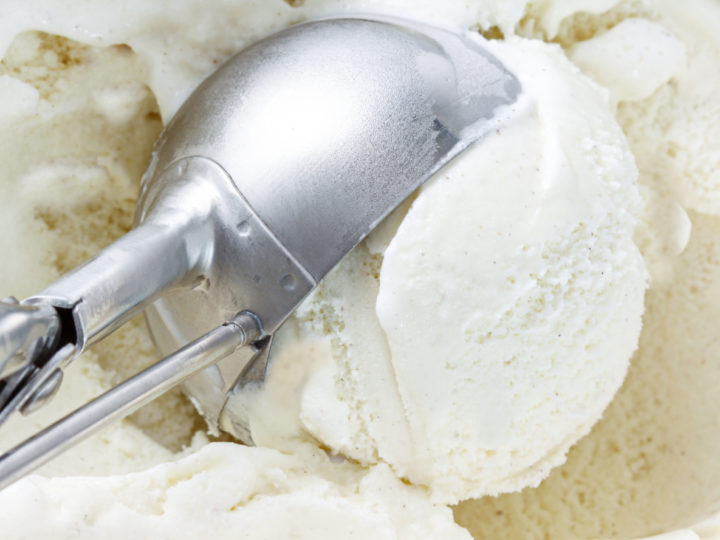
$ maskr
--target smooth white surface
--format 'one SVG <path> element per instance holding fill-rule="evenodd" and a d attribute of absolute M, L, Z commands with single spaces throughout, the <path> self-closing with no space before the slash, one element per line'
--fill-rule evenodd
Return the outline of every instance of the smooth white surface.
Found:
<path fill-rule="evenodd" d="M 646 98 L 683 69 L 686 63 L 685 45 L 661 25 L 644 19 L 627 19 L 601 35 L 579 43 L 570 49 L 569 56 L 574 63 L 593 77 L 595 81 L 609 88 L 615 100 L 632 101 Z"/>

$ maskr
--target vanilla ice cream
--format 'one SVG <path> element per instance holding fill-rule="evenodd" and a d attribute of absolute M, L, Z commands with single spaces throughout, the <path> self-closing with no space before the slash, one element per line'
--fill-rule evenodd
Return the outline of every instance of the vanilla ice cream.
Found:
<path fill-rule="evenodd" d="M 414 201 L 335 270 L 281 331 L 272 353 L 270 374 L 252 431 L 257 444 L 292 450 L 292 439 L 312 438 L 333 451 L 364 463 L 389 462 L 400 476 L 429 487 L 435 499 L 449 502 L 537 485 L 550 468 L 563 462 L 570 446 L 589 431 L 621 384 L 639 336 L 646 270 L 632 238 L 640 200 L 636 182 L 637 172 L 626 142 L 610 111 L 606 94 L 579 73 L 559 49 L 534 41 L 516 39 L 485 44 L 520 78 L 525 95 L 516 106 L 516 115 L 422 188 Z M 286 395 L 298 396 L 294 407 L 283 398 L 279 409 L 271 405 Z M 298 424 L 276 421 L 277 416 L 295 414 Z"/>
<path fill-rule="evenodd" d="M 208 440 L 201 421 L 177 391 L 96 436 L 0 494 L 0 520 L 6 537 L 155 537 L 554 538 L 638 537 L 672 531 L 676 538 L 710 538 L 720 534 L 712 515 L 720 511 L 717 409 L 716 277 L 720 267 L 715 240 L 720 156 L 717 121 L 720 111 L 720 6 L 714 1 L 547 0 L 543 2 L 362 0 L 240 1 L 125 2 L 35 0 L 0 8 L 0 153 L 0 247 L 9 259 L 0 269 L 0 294 L 30 295 L 129 229 L 139 180 L 158 132 L 195 85 L 229 55 L 262 36 L 308 17 L 361 11 L 402 15 L 474 34 L 520 78 L 524 92 L 509 120 L 443 170 L 343 261 L 278 334 L 265 388 L 247 395 L 257 448 Z M 11 445 L 156 358 L 141 320 L 136 320 L 73 363 L 53 405 L 2 427 L 2 447 Z M 626 381 L 596 427 L 587 437 L 627 375 Z M 453 510 L 444 505 L 473 497 Z"/>

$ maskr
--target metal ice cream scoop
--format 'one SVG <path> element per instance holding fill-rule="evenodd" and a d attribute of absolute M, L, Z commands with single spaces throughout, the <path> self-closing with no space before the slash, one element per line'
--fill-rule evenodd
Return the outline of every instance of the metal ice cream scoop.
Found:
<path fill-rule="evenodd" d="M 5 486 L 110 421 L 123 417 L 180 382 L 208 422 L 251 444 L 244 409 L 233 404 L 233 391 L 247 384 L 263 381 L 269 342 L 275 331 L 325 275 L 390 212 L 443 165 L 494 127 L 500 110 L 516 101 L 521 84 L 499 61 L 475 41 L 440 29 L 398 19 L 357 17 L 327 19 L 301 24 L 270 36 L 234 56 L 196 89 L 163 132 L 141 186 L 135 229 L 83 265 L 34 296 L 19 303 L 11 298 L 0 303 L 0 422 L 16 411 L 26 413 L 46 402 L 61 383 L 63 368 L 80 352 L 144 308 L 156 344 L 168 357 L 93 401 L 0 457 L 0 486 Z"/>

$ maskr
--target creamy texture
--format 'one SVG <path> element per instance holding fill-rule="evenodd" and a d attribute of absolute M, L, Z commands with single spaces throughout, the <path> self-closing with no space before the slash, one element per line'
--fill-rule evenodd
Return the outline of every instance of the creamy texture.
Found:
<path fill-rule="evenodd" d="M 622 382 L 639 334 L 646 270 L 632 237 L 640 201 L 635 180 L 637 172 L 625 141 L 612 116 L 604 93 L 578 73 L 559 51 L 541 43 L 518 39 L 486 44 L 520 79 L 526 96 L 516 105 L 513 117 L 422 189 L 412 204 L 338 268 L 301 308 L 274 345 L 269 382 L 252 431 L 257 444 L 291 450 L 295 441 L 309 435 L 332 450 L 365 463 L 386 461 L 403 477 L 430 488 L 433 498 L 449 502 L 537 485 L 550 468 L 563 462 L 568 448 L 589 431 Z M 273 406 L 279 395 L 298 395 L 296 423 L 273 421 L 289 411 L 287 399 Z"/>
<path fill-rule="evenodd" d="M 465 502 L 456 511 L 456 517 L 478 538 L 543 538 L 633 538 L 686 527 L 666 538 L 720 538 L 716 514 L 720 509 L 720 496 L 717 458 L 720 448 L 718 377 L 717 321 L 720 305 L 717 288 L 720 280 L 716 186 L 720 154 L 717 117 L 720 112 L 720 43 L 715 29 L 720 27 L 720 10 L 716 2 L 697 1 L 680 6 L 671 2 L 654 2 L 651 7 L 635 4 L 622 6 L 602 16 L 578 18 L 559 35 L 570 51 L 575 50 L 571 38 L 578 34 L 588 37 L 596 32 L 599 40 L 609 40 L 604 30 L 628 18 L 645 17 L 672 34 L 656 43 L 677 50 L 677 40 L 684 45 L 687 61 L 645 99 L 619 102 L 617 117 L 628 137 L 640 171 L 640 179 L 648 206 L 640 234 L 651 241 L 641 243 L 652 274 L 639 349 L 633 360 L 627 380 L 593 432 L 570 451 L 567 463 L 555 470 L 540 487 L 501 497 Z M 626 64 L 618 63 L 617 84 L 624 85 Z M 669 54 L 659 49 L 651 54 L 656 57 Z M 623 33 L 614 33 L 624 41 Z"/>
<path fill-rule="evenodd" d="M 324 454 L 283 455 L 268 449 L 238 449 L 237 444 L 217 443 L 205 447 L 186 459 L 161 465 L 146 472 L 100 478 L 66 478 L 50 479 L 35 477 L 10 487 L 2 496 L 5 509 L 11 499 L 15 510 L 3 515 L 4 536 L 10 530 L 13 538 L 36 538 L 51 532 L 52 538 L 207 538 L 212 531 L 212 538 L 282 538 L 305 539 L 327 538 L 392 539 L 441 538 L 451 540 L 468 540 L 471 535 L 453 523 L 450 509 L 434 507 L 420 491 L 403 484 L 384 466 L 363 470 L 351 466 L 330 463 Z"/>
<path fill-rule="evenodd" d="M 720 534 L 714 513 L 720 511 L 716 460 L 720 444 L 717 422 L 717 277 L 718 115 L 720 9 L 713 0 L 635 2 L 614 0 L 478 1 L 384 0 L 280 2 L 182 1 L 169 8 L 161 2 L 34 1 L 0 8 L 0 48 L 4 54 L 0 77 L 0 225 L 0 249 L 13 255 L 0 268 L 1 294 L 29 295 L 129 228 L 137 183 L 160 127 L 204 75 L 238 48 L 292 22 L 324 13 L 379 10 L 508 40 L 491 45 L 533 91 L 512 122 L 446 170 L 356 252 L 307 303 L 281 337 L 271 376 L 280 381 L 267 389 L 273 424 L 257 418 L 253 430 L 269 443 L 295 452 L 291 457 L 269 449 L 213 444 L 191 454 L 208 441 L 186 401 L 176 392 L 48 465 L 42 474 L 71 476 L 63 479 L 28 478 L 0 495 L 0 513 L 6 537 L 132 535 L 285 537 L 306 532 L 315 536 L 466 537 L 444 506 L 429 502 L 520 488 L 537 483 L 592 424 L 620 382 L 637 332 L 637 312 L 639 302 L 612 296 L 641 291 L 645 276 L 629 241 L 636 204 L 633 165 L 609 107 L 627 135 L 638 169 L 644 206 L 635 235 L 651 276 L 643 332 L 627 380 L 601 421 L 539 488 L 462 503 L 454 515 L 477 538 L 637 537 L 681 528 L 666 538 L 714 538 Z M 136 321 L 73 364 L 54 406 L 4 428 L 6 446 L 155 358 L 141 322 Z M 558 42 L 570 59 L 609 90 L 610 103 L 565 60 L 560 47 L 510 38 L 512 33 Z M 482 248 L 497 250 L 513 284 L 484 266 L 468 276 L 452 260 L 490 266 Z M 536 212 L 511 216 L 518 206 L 487 203 L 488 195 L 521 200 Z M 534 182 L 547 189 L 543 203 L 511 185 Z M 317 443 L 357 459 L 355 464 L 324 458 Z M 450 216 L 445 208 L 475 204 L 485 211 Z M 438 249 L 448 259 L 424 263 L 422 252 Z M 87 42 L 89 46 L 24 30 L 43 30 Z M 471 373 L 472 384 L 450 374 L 461 363 Z M 452 236 L 477 228 L 477 245 Z M 443 299 L 435 280 L 458 282 Z M 420 361 L 435 372 L 424 381 L 415 377 Z M 538 365 L 522 363 L 513 350 L 539 357 Z M 492 316 L 504 301 L 512 309 L 506 318 Z M 538 226 L 548 214 L 558 219 L 558 228 Z M 597 400 L 581 390 L 597 379 Z M 517 385 L 526 391 L 509 400 L 507 387 Z M 397 481 L 398 474 L 422 485 L 416 488 Z M 557 341 L 542 332 L 564 327 Z M 461 408 L 480 419 L 476 423 L 457 413 Z M 513 236 L 495 240 L 490 227 Z M 534 158 L 543 174 L 526 170 Z M 583 319 L 589 304 L 598 320 Z M 566 229 L 582 217 L 585 228 Z M 566 201 L 587 203 L 582 212 Z M 559 343 L 569 355 L 551 353 Z M 578 369 L 577 385 L 567 369 Z M 526 444 L 531 433 L 542 444 Z M 618 265 L 624 252 L 631 265 Z"/>

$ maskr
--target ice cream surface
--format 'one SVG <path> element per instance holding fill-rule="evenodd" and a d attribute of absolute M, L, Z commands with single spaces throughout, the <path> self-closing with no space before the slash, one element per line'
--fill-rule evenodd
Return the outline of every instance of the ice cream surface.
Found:
<path fill-rule="evenodd" d="M 632 237 L 640 202 L 633 159 L 609 108 L 605 93 L 582 76 L 559 51 L 543 43 L 517 39 L 486 44 L 520 79 L 526 96 L 516 105 L 516 115 L 424 187 L 413 202 L 336 269 L 282 330 L 271 354 L 270 375 L 252 433 L 258 444 L 291 450 L 296 439 L 312 439 L 361 463 L 388 462 L 401 476 L 429 488 L 434 498 L 447 502 L 534 486 L 562 461 L 570 446 L 589 431 L 621 384 L 639 335 L 646 270 Z M 271 406 L 283 395 L 298 396 L 295 406 L 282 399 L 280 408 Z M 279 423 L 273 418 L 294 414 L 298 422 Z"/>
<path fill-rule="evenodd" d="M 669 1 L 437 1 L 175 2 L 171 11 L 163 2 L 36 2 L 0 7 L 1 189 L 2 250 L 15 255 L 0 270 L 1 294 L 30 295 L 129 228 L 138 181 L 161 126 L 203 76 L 239 48 L 281 27 L 317 15 L 381 11 L 475 33 L 521 80 L 525 91 L 512 119 L 440 173 L 333 272 L 278 336 L 267 386 L 254 399 L 253 435 L 263 449 L 208 441 L 183 396 L 174 393 L 54 461 L 41 472 L 0 493 L 0 519 L 9 537 L 173 536 L 465 538 L 517 538 L 635 537 L 688 527 L 678 538 L 713 537 L 720 496 L 714 462 L 720 446 L 714 342 L 715 276 L 720 271 L 714 239 L 719 156 L 716 120 L 720 111 L 720 46 L 713 30 L 720 27 L 720 7 L 710 0 L 694 0 L 681 7 Z M 155 357 L 141 321 L 135 321 L 72 365 L 54 407 L 3 428 L 5 447 Z M 650 274 L 643 333 L 626 382 L 598 426 L 565 456 L 569 448 L 592 428 L 621 384 L 639 336 L 647 267 Z M 445 503 L 485 495 L 455 508 L 455 523 Z"/>
<path fill-rule="evenodd" d="M 144 472 L 100 478 L 33 478 L 9 489 L 15 505 L 28 507 L 44 517 L 40 521 L 28 521 L 24 513 L 6 513 L 2 525 L 16 537 L 33 538 L 52 530 L 54 538 L 206 538 L 211 531 L 214 538 L 349 538 L 410 539 L 428 536 L 433 538 L 468 539 L 470 534 L 452 522 L 451 509 L 434 506 L 423 493 L 401 483 L 388 468 L 382 466 L 364 470 L 348 465 L 330 463 L 325 455 L 285 455 L 269 449 L 248 449 L 238 452 L 234 443 L 214 443 L 181 460 L 163 464 Z"/>

